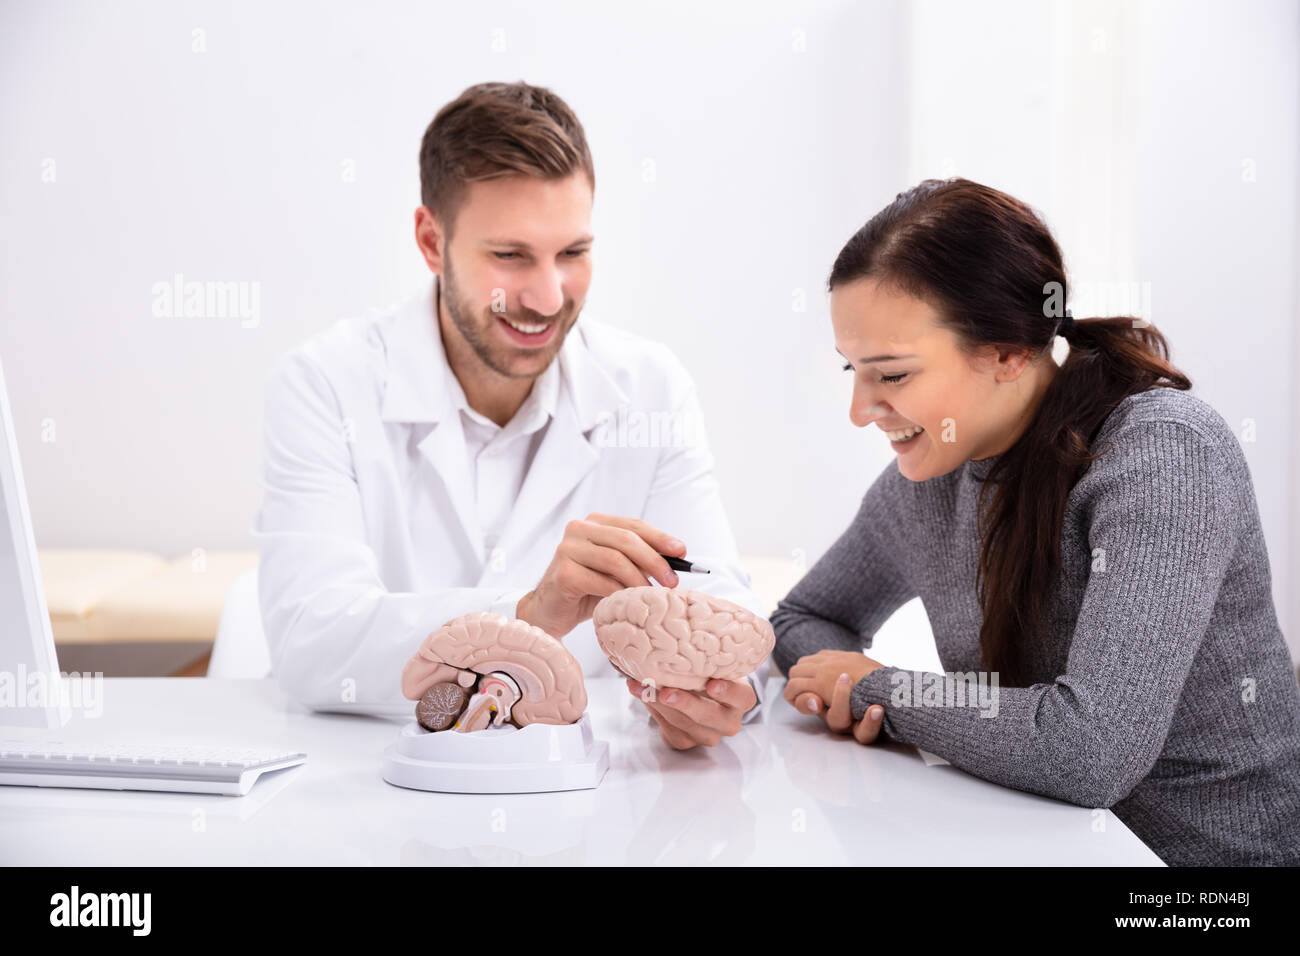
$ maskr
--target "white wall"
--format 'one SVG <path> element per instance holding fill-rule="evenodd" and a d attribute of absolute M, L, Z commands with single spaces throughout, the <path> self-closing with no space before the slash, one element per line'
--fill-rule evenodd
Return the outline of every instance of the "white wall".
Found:
<path fill-rule="evenodd" d="M 959 174 L 1011 192 L 1043 211 L 1063 248 L 1070 279 L 1102 305 L 1122 304 L 1124 290 L 1134 290 L 1129 303 L 1170 338 L 1172 361 L 1192 378 L 1194 392 L 1213 405 L 1242 436 L 1270 555 L 1275 603 L 1294 658 L 1300 659 L 1300 529 L 1292 489 L 1300 483 L 1300 407 L 1296 400 L 1297 338 L 1297 136 L 1300 131 L 1300 9 L 1290 0 L 1160 2 L 1007 0 L 997 3 L 922 0 L 911 6 L 909 61 L 912 93 L 909 180 Z M 1075 308 L 1074 315 L 1123 314 L 1128 310 Z"/>
<path fill-rule="evenodd" d="M 848 382 L 833 350 L 823 284 L 836 251 L 869 215 L 923 176 L 961 174 L 1011 191 L 1045 211 L 1076 281 L 1148 284 L 1151 314 L 1201 393 L 1233 423 L 1255 419 L 1258 441 L 1246 445 L 1268 539 L 1283 629 L 1300 620 L 1283 587 L 1296 578 L 1300 525 L 1286 491 L 1297 484 L 1296 329 L 1297 7 L 1288 1 L 1160 3 L 919 0 L 915 3 L 552 4 L 46 3 L 22 0 L 0 7 L 0 353 L 6 364 L 38 541 L 44 546 L 126 546 L 165 552 L 252 546 L 247 528 L 257 506 L 263 376 L 277 355 L 337 318 L 404 299 L 428 275 L 410 239 L 420 135 L 438 107 L 474 81 L 521 78 L 555 88 L 584 120 L 597 163 L 596 264 L 589 314 L 668 341 L 696 375 L 733 524 L 746 553 L 816 558 L 845 526 L 865 488 L 891 456 L 884 439 L 848 424 Z M 261 322 L 155 318 L 151 287 L 174 276 L 260 283 Z M 1242 180 L 1242 160 L 1255 160 L 1255 181 Z"/>
<path fill-rule="evenodd" d="M 1271 562 L 1275 604 L 1294 659 L 1300 658 L 1300 539 L 1289 531 L 1298 509 L 1294 491 L 1300 486 L 1300 409 L 1296 389 L 1300 309 L 1297 186 L 1300 181 L 1300 6 L 1289 0 L 1255 0 L 1225 8 L 1200 2 L 1150 4 L 1143 9 L 1142 111 L 1137 149 L 1142 158 L 1138 193 L 1139 271 L 1157 289 L 1157 324 L 1171 329 L 1175 358 L 1189 373 L 1197 389 L 1238 432 L 1250 467 Z"/>
<path fill-rule="evenodd" d="M 552 87 L 573 105 L 588 131 L 597 166 L 595 275 L 587 313 L 670 342 L 697 378 L 734 524 L 744 549 L 770 554 L 820 553 L 841 529 L 889 452 L 851 427 L 821 290 L 838 246 L 901 181 L 905 119 L 900 5 L 814 4 L 657 5 L 654 12 L 608 4 L 195 4 L 9 3 L 0 14 L 0 205 L 6 212 L 0 259 L 0 352 L 7 365 L 38 540 L 45 546 L 132 546 L 168 552 L 252 545 L 246 530 L 256 508 L 263 375 L 278 354 L 335 319 L 402 299 L 429 275 L 411 239 L 411 213 L 420 200 L 416 150 L 435 111 L 471 82 L 522 79 Z M 260 282 L 262 322 L 154 318 L 151 287 L 177 273 L 189 279 Z M 54 159 L 55 182 L 41 182 L 45 159 Z M 202 30 L 207 52 L 192 52 L 195 28 Z M 793 311 L 796 288 L 807 296 L 807 311 Z M 56 441 L 41 441 L 50 419 Z M 356 182 L 341 181 L 348 160 Z"/>

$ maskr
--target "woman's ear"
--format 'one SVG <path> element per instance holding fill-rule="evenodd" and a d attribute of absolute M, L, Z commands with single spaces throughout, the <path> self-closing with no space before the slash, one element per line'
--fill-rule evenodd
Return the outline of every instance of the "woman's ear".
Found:
<path fill-rule="evenodd" d="M 1016 381 L 1028 366 L 1032 358 L 1031 353 L 1023 348 L 997 347 L 995 378 L 998 382 L 1006 383 Z"/>

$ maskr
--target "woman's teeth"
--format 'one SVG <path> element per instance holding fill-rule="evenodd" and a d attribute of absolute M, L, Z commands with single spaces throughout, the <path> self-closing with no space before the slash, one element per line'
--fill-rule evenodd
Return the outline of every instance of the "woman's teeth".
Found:
<path fill-rule="evenodd" d="M 504 321 L 516 330 L 526 334 L 537 334 L 543 331 L 548 327 L 546 323 L 536 325 L 518 322 L 503 317 Z"/>
<path fill-rule="evenodd" d="M 925 430 L 919 426 L 909 426 L 908 428 L 898 431 L 887 431 L 886 434 L 891 441 L 904 441 Z"/>

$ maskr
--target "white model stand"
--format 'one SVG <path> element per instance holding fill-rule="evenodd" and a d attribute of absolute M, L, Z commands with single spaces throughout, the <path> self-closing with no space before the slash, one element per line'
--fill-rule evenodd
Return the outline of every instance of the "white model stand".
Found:
<path fill-rule="evenodd" d="M 454 731 L 430 732 L 413 721 L 402 728 L 398 739 L 384 751 L 383 779 L 398 786 L 428 791 L 470 793 L 522 793 L 590 789 L 597 787 L 609 765 L 608 744 L 594 739 L 587 713 L 577 723 L 566 725 L 534 723 L 522 728 L 504 727 L 464 733 Z"/>

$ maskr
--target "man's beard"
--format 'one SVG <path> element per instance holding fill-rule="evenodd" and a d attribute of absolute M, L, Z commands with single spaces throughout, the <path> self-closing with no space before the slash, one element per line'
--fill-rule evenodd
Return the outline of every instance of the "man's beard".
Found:
<path fill-rule="evenodd" d="M 446 256 L 439 286 L 442 301 L 452 322 L 481 362 L 497 374 L 507 377 L 533 378 L 548 366 L 562 345 L 565 336 L 577 317 L 577 310 L 569 300 L 554 317 L 546 317 L 528 309 L 518 309 L 504 313 L 487 310 L 483 313 L 486 317 L 486 321 L 476 321 L 474 310 L 463 302 L 456 285 L 450 256 Z M 498 317 L 508 318 L 524 324 L 548 324 L 555 323 L 559 325 L 544 350 L 527 350 L 533 354 L 545 357 L 545 362 L 538 371 L 516 372 L 511 369 L 511 358 L 526 350 L 521 347 L 514 348 L 493 343 L 494 330 Z"/>

